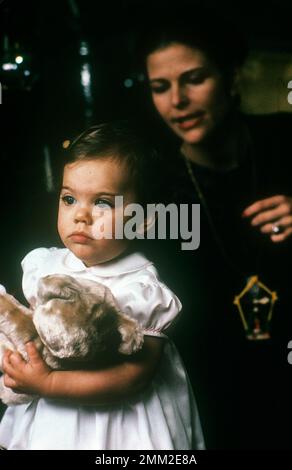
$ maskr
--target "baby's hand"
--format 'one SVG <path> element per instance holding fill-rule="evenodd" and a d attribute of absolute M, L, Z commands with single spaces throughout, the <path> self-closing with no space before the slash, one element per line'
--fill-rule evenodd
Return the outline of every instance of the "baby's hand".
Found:
<path fill-rule="evenodd" d="M 19 393 L 35 394 L 42 396 L 46 396 L 47 392 L 50 388 L 52 371 L 43 360 L 33 342 L 26 343 L 26 348 L 28 355 L 28 362 L 25 361 L 19 353 L 10 351 L 5 351 L 3 360 L 4 382 L 5 386 L 11 388 L 14 392 Z"/>

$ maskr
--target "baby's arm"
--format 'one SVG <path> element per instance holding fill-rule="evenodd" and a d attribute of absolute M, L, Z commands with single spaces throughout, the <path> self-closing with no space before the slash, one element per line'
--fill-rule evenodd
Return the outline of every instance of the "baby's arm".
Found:
<path fill-rule="evenodd" d="M 142 350 L 132 356 L 127 357 L 124 362 L 102 370 L 90 371 L 53 371 L 45 364 L 32 342 L 26 345 L 29 358 L 29 362 L 25 362 L 18 353 L 6 352 L 3 360 L 4 380 L 5 386 L 12 388 L 14 392 L 34 394 L 44 397 L 59 399 L 68 399 L 83 405 L 90 404 L 103 405 L 116 403 L 127 399 L 143 390 L 153 377 L 162 354 L 164 340 L 160 338 L 145 336 L 144 344 Z"/>

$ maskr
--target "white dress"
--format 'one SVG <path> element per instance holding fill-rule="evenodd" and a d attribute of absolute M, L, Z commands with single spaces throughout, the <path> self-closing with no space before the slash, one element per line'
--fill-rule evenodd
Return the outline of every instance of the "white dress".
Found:
<path fill-rule="evenodd" d="M 110 450 L 171 450 L 204 449 L 204 443 L 196 404 L 187 375 L 179 355 L 173 343 L 167 339 L 157 372 L 145 391 L 134 398 L 114 406 L 80 406 L 51 399 L 39 398 L 27 404 L 8 407 L 0 424 L 0 445 L 10 449 L 19 449 Z M 178 315 L 181 305 L 177 298 L 158 278 L 154 266 L 141 254 L 135 253 L 113 262 L 88 268 L 67 249 L 39 248 L 29 253 L 22 262 L 23 272 L 23 291 L 30 304 L 34 304 L 37 282 L 40 277 L 55 273 L 67 274 L 101 282 L 110 288 L 122 311 L 138 320 L 146 335 L 168 338 L 163 333 Z"/>

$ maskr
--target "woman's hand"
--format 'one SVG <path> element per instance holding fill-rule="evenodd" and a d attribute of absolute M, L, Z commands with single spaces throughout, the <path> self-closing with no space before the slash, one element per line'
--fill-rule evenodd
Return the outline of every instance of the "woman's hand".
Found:
<path fill-rule="evenodd" d="M 52 371 L 43 360 L 33 343 L 31 342 L 26 344 L 26 348 L 29 359 L 27 363 L 18 352 L 5 351 L 3 360 L 4 382 L 5 386 L 11 388 L 16 393 L 21 393 L 34 394 L 42 396 L 46 396 L 47 392 L 50 388 Z"/>
<path fill-rule="evenodd" d="M 243 213 L 243 217 L 248 217 L 252 226 L 258 227 L 261 232 L 269 235 L 271 240 L 276 243 L 286 240 L 292 233 L 292 197 L 281 195 L 271 197 L 257 201 L 245 209 Z"/>

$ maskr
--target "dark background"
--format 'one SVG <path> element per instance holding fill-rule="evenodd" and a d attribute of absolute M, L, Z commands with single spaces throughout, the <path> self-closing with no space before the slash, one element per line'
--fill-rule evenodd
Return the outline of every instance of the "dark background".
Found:
<path fill-rule="evenodd" d="M 87 126 L 106 119 L 132 117 L 143 121 L 146 108 L 143 90 L 144 84 L 141 76 L 133 67 L 133 46 L 136 32 L 146 20 L 151 35 L 151 22 L 159 9 L 177 8 L 175 2 L 143 0 L 120 0 L 103 2 L 99 0 L 77 0 L 25 1 L 1 0 L 0 4 L 1 26 L 1 43 L 0 50 L 1 64 L 10 63 L 19 53 L 24 59 L 23 64 L 15 71 L 0 70 L 0 80 L 2 84 L 1 167 L 1 178 L 0 193 L 1 199 L 0 280 L 12 293 L 21 297 L 20 283 L 21 279 L 20 260 L 31 248 L 59 243 L 55 230 L 56 172 L 62 151 L 62 142 L 71 137 Z M 246 34 L 251 49 L 292 52 L 292 6 L 280 0 L 261 3 L 244 1 L 180 1 L 185 7 L 186 15 L 196 14 L 197 4 L 217 9 L 219 13 L 236 21 L 238 25 Z M 87 88 L 82 86 L 80 78 L 82 69 L 92 78 Z M 47 175 L 48 169 L 52 171 L 53 179 L 49 185 Z"/>

